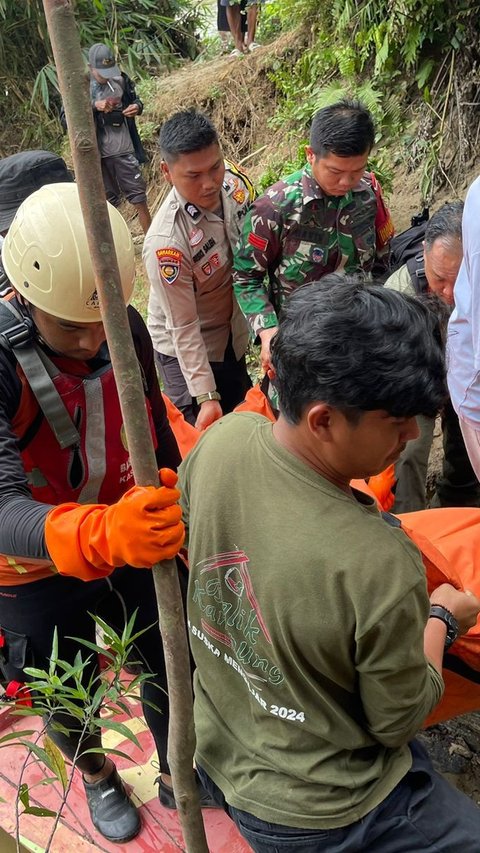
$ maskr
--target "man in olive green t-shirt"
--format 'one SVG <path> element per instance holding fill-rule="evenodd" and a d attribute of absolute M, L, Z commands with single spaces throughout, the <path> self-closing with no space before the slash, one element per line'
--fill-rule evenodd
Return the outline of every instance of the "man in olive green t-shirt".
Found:
<path fill-rule="evenodd" d="M 202 780 L 257 853 L 323 851 L 478 851 L 480 809 L 436 774 L 419 744 L 412 740 L 443 692 L 443 649 L 476 622 L 480 600 L 445 583 L 428 596 L 420 553 L 399 527 L 386 522 L 371 499 L 350 487 L 350 479 L 374 476 L 397 459 L 407 441 L 418 435 L 415 414 L 433 415 L 443 401 L 445 386 L 443 359 L 427 309 L 415 299 L 333 274 L 289 297 L 272 350 L 281 413 L 276 424 L 251 413 L 231 414 L 211 427 L 180 468 L 189 541 L 190 579 L 188 602 L 189 631 L 196 664 L 195 689 L 196 760 Z"/>

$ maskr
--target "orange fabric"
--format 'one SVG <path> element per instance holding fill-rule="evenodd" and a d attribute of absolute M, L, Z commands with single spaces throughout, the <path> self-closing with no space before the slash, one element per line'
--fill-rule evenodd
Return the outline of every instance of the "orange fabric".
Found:
<path fill-rule="evenodd" d="M 167 414 L 168 419 L 178 445 L 181 456 L 184 458 L 200 438 L 201 432 L 187 422 L 181 412 L 166 395 L 162 391 L 162 396 L 166 406 Z"/>
<path fill-rule="evenodd" d="M 480 508 L 461 508 L 433 509 L 399 515 L 404 530 L 421 551 L 426 573 L 429 593 L 442 583 L 447 582 L 460 589 L 468 589 L 480 598 Z M 475 710 L 480 710 L 480 685 L 471 679 L 445 668 L 443 672 L 445 684 L 445 692 L 441 701 L 426 721 L 426 726 Z M 480 671 L 480 619 L 477 624 L 455 642 L 448 654 L 449 658 L 457 658 L 478 675 Z"/>
<path fill-rule="evenodd" d="M 480 708 L 480 685 L 456 673 L 444 668 L 443 675 L 445 690 L 441 700 L 424 722 L 424 728 L 437 724 L 467 713 L 478 712 Z M 452 647 L 453 650 L 457 644 Z"/>
<path fill-rule="evenodd" d="M 244 401 L 237 406 L 234 411 L 237 412 L 248 411 L 257 413 L 262 415 L 269 419 L 270 421 L 275 422 L 275 417 L 268 400 L 258 384 L 248 390 Z"/>
<path fill-rule="evenodd" d="M 26 584 L 49 577 L 58 572 L 51 560 L 44 560 L 3 555 L 3 559 L 0 563 L 0 586 L 13 586 Z"/>
<path fill-rule="evenodd" d="M 180 411 L 166 395 L 162 391 L 162 396 L 166 406 L 168 419 L 178 445 L 182 458 L 193 448 L 199 439 L 202 433 L 186 421 L 183 415 Z M 269 404 L 268 400 L 261 390 L 259 385 L 257 385 L 248 390 L 244 401 L 235 408 L 234 412 L 249 411 L 263 415 L 273 422 L 275 421 L 275 417 Z"/>
<path fill-rule="evenodd" d="M 374 494 L 380 506 L 384 511 L 389 512 L 393 506 L 395 501 L 393 490 L 396 481 L 395 474 L 395 466 L 392 464 L 379 474 L 369 478 L 368 483 L 370 489 Z"/>
<path fill-rule="evenodd" d="M 45 538 L 48 551 L 60 574 L 75 576 L 87 581 L 110 574 L 114 567 L 126 564 L 136 567 L 150 567 L 161 560 L 174 558 L 184 542 L 184 528 L 181 518 L 181 509 L 177 502 L 181 493 L 174 487 L 178 476 L 168 469 L 160 469 L 161 481 L 165 484 L 159 488 L 135 486 L 124 494 L 117 503 L 110 506 L 102 505 L 81 505 L 73 503 L 64 503 L 50 510 L 46 518 L 45 529 Z"/>

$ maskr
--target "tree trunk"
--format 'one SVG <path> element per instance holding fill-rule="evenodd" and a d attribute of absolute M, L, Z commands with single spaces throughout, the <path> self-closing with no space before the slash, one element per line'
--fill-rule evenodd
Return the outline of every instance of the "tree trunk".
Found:
<path fill-rule="evenodd" d="M 100 303 L 100 307 L 120 400 L 135 482 L 141 485 L 158 485 L 158 471 L 145 404 L 143 385 L 126 312 L 106 202 L 90 98 L 88 76 L 81 51 L 72 0 L 43 0 L 44 8 L 66 114 L 75 172 Z M 167 561 L 153 568 L 165 656 L 170 702 L 169 759 L 180 820 L 188 853 L 209 853 L 193 773 L 194 738 L 190 665 L 184 616 L 175 561 Z"/>

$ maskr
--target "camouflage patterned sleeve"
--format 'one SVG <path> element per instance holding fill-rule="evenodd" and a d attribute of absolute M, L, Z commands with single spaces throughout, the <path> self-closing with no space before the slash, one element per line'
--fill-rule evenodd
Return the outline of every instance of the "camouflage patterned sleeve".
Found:
<path fill-rule="evenodd" d="M 278 319 L 269 297 L 269 270 L 275 270 L 280 260 L 281 252 L 282 218 L 269 197 L 262 195 L 254 201 L 243 220 L 242 229 L 234 254 L 234 274 L 233 278 L 234 290 L 238 303 L 256 338 L 260 329 L 271 328 L 278 325 Z"/>

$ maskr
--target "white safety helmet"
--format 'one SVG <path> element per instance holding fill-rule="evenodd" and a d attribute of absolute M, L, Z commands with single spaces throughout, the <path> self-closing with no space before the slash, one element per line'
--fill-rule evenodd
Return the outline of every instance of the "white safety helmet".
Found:
<path fill-rule="evenodd" d="M 101 320 L 98 297 L 81 209 L 77 185 L 73 183 L 58 183 L 44 186 L 29 196 L 20 206 L 5 238 L 2 249 L 2 260 L 5 271 L 15 290 L 33 305 L 56 317 L 76 323 L 97 322 Z M 108 202 L 109 214 L 125 303 L 129 302 L 133 291 L 135 271 L 134 248 L 129 228 L 120 213 Z"/>

